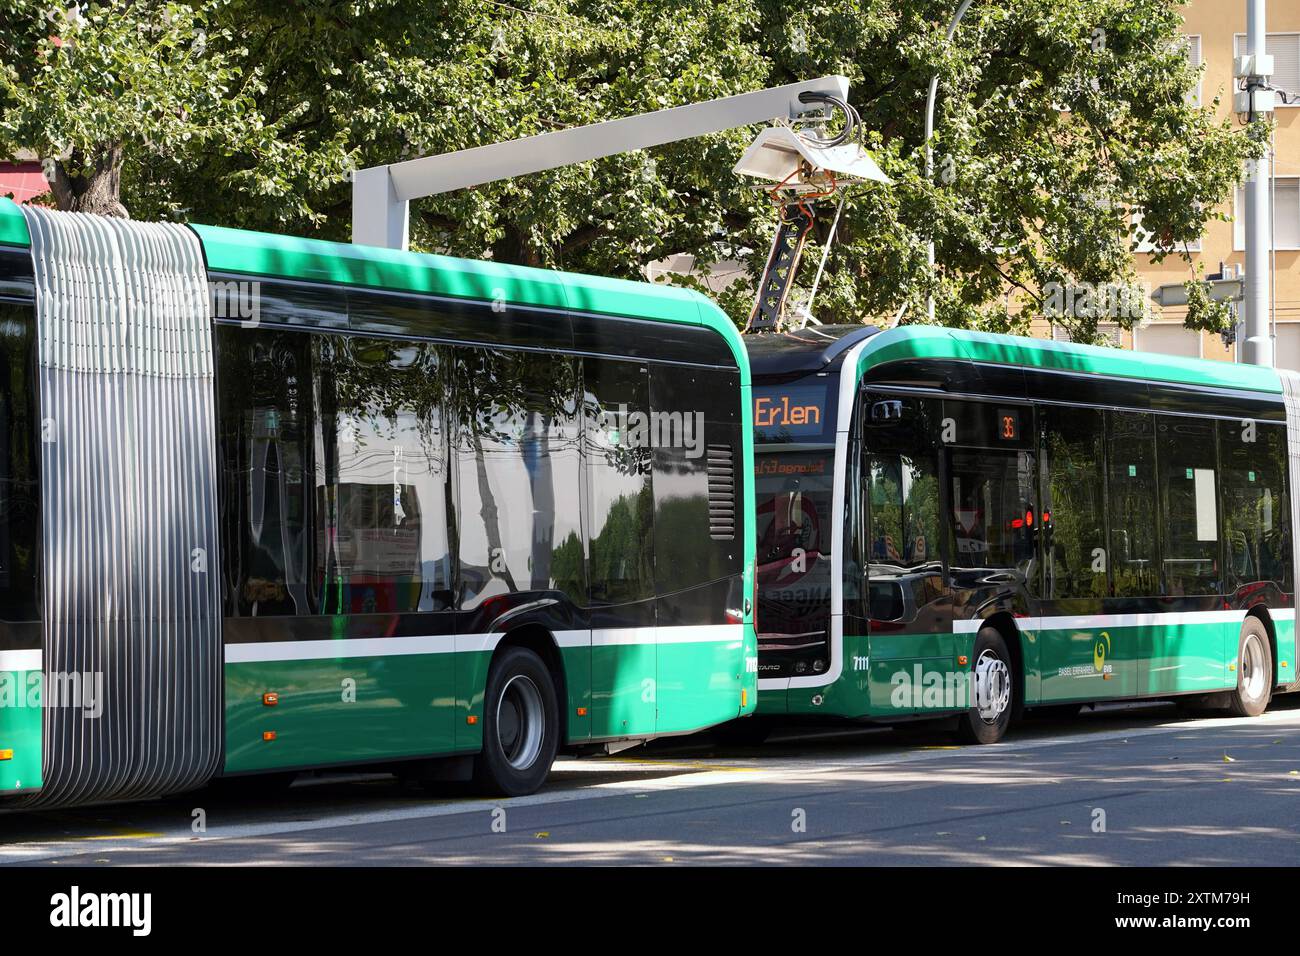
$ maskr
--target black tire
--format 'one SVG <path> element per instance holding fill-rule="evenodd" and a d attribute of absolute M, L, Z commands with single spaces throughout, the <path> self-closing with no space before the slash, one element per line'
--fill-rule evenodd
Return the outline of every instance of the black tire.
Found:
<path fill-rule="evenodd" d="M 742 717 L 717 726 L 710 731 L 711 736 L 720 744 L 727 746 L 759 746 L 766 742 L 774 728 L 771 722 L 757 716 Z"/>
<path fill-rule="evenodd" d="M 1237 716 L 1252 717 L 1262 714 L 1270 702 L 1273 683 L 1273 665 L 1268 634 L 1262 622 L 1257 617 L 1247 617 L 1243 623 L 1239 638 L 1239 652 L 1237 656 L 1237 688 L 1229 694 L 1228 703 L 1230 712 Z"/>
<path fill-rule="evenodd" d="M 509 646 L 493 660 L 487 683 L 484 704 L 484 748 L 475 759 L 473 777 L 476 789 L 487 795 L 520 796 L 536 792 L 546 780 L 557 752 L 560 722 L 555 686 L 547 667 L 537 654 L 525 648 Z"/>
<path fill-rule="evenodd" d="M 978 703 L 958 718 L 957 733 L 959 740 L 967 743 L 984 744 L 996 743 L 1003 737 L 1018 705 L 1019 683 L 1014 674 L 1012 660 L 1003 637 L 995 628 L 985 627 L 978 632 L 972 655 L 972 670 L 976 675 L 972 685 L 979 685 L 981 667 L 988 669 L 988 679 L 993 692 L 989 713 L 982 715 Z"/>

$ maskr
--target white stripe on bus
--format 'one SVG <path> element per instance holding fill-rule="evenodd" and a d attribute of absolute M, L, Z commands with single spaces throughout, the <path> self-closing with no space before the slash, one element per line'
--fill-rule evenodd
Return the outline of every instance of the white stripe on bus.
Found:
<path fill-rule="evenodd" d="M 330 660 L 344 658 L 394 656 L 448 653 L 455 653 L 457 635 L 447 635 L 376 638 L 359 638 L 226 644 L 225 649 L 226 664 L 303 660 Z"/>
<path fill-rule="evenodd" d="M 1196 612 L 1163 612 L 1102 615 L 1082 615 L 1015 618 L 1015 622 L 1019 630 L 1030 632 L 1065 630 L 1090 630 L 1144 626 L 1171 626 L 1183 624 L 1239 623 L 1245 618 L 1245 609 Z M 781 691 L 798 686 L 817 686 L 826 682 L 823 674 L 813 678 L 758 678 L 759 691 Z M 953 621 L 952 633 L 974 633 L 984 626 L 985 621 L 981 619 Z M 1277 621 L 1294 621 L 1296 608 L 1267 608 L 1268 613 Z M 810 683 L 795 684 L 796 679 Z"/>
<path fill-rule="evenodd" d="M 1220 610 L 1197 612 L 1165 612 L 1035 617 L 1016 618 L 1015 623 L 1021 631 L 1084 630 L 1149 626 L 1171 626 L 1187 624 L 1238 623 L 1244 619 L 1246 611 L 1242 610 Z M 969 633 L 978 631 L 984 624 L 983 620 L 974 619 L 953 622 L 953 633 Z M 1270 614 L 1281 620 L 1283 614 L 1270 610 Z M 1295 609 L 1285 609 L 1293 617 Z"/>
<path fill-rule="evenodd" d="M 227 664 L 306 660 L 332 660 L 346 658 L 484 652 L 494 650 L 504 635 L 500 633 L 270 642 L 228 644 L 225 648 L 225 660 Z M 743 640 L 743 624 L 627 628 L 559 631 L 554 635 L 561 648 L 732 642 Z"/>
<path fill-rule="evenodd" d="M 43 655 L 42 649 L 25 649 L 21 650 L 14 650 L 0 651 L 0 671 L 12 672 L 23 671 L 34 671 L 42 669 Z"/>

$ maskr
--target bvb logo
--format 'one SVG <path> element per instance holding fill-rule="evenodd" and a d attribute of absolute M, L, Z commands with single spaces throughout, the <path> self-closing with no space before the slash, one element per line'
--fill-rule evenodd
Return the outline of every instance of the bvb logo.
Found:
<path fill-rule="evenodd" d="M 1108 632 L 1102 632 L 1099 640 L 1095 643 L 1094 648 L 1093 661 L 1095 670 L 1099 673 L 1103 671 L 1106 660 L 1110 653 L 1111 649 L 1111 640 Z"/>

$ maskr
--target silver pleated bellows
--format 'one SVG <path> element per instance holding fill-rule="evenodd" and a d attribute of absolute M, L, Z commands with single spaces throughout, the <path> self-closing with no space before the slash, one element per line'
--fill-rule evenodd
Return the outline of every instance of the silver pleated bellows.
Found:
<path fill-rule="evenodd" d="M 212 335 L 204 257 L 197 237 L 182 225 L 145 223 L 22 207 L 30 231 L 35 280 L 41 427 L 44 718 L 43 788 L 33 803 L 71 803 L 156 796 L 197 787 L 219 769 L 222 747 L 222 650 L 218 573 Z"/>

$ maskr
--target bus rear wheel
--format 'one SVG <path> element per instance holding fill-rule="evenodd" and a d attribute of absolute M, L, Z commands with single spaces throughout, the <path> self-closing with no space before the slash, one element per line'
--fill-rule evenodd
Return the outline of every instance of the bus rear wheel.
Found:
<path fill-rule="evenodd" d="M 1257 716 L 1266 710 L 1271 697 L 1273 668 L 1268 635 L 1262 622 L 1257 617 L 1246 617 L 1240 632 L 1237 674 L 1237 687 L 1229 696 L 1229 709 L 1235 716 Z"/>
<path fill-rule="evenodd" d="M 474 764 L 474 781 L 477 789 L 488 795 L 520 796 L 536 792 L 546 780 L 558 749 L 559 717 L 555 686 L 547 667 L 536 653 L 523 647 L 508 647 L 494 660 L 488 677 L 484 703 L 484 745 Z"/>
<path fill-rule="evenodd" d="M 996 743 L 1003 737 L 1009 725 L 1014 708 L 1017 685 L 1012 670 L 1013 663 L 1002 635 L 995 628 L 985 627 L 978 632 L 973 652 L 973 681 L 974 705 L 958 719 L 958 738 L 967 743 L 986 744 Z"/>

